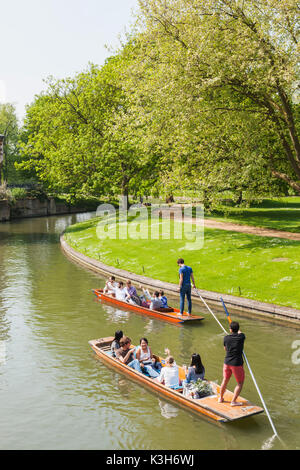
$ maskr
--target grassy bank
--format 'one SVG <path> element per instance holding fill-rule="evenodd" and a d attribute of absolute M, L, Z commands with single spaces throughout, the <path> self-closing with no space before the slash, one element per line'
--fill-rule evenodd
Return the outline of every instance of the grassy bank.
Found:
<path fill-rule="evenodd" d="M 184 258 L 187 264 L 193 266 L 198 288 L 225 293 L 265 302 L 300 308 L 300 242 L 291 241 L 283 239 L 275 239 L 219 230 L 205 229 L 204 243 L 202 248 L 187 245 L 187 240 L 174 239 L 173 229 L 178 229 L 179 222 L 171 222 L 171 239 L 163 240 L 109 239 L 99 240 L 96 230 L 100 219 L 96 218 L 86 222 L 69 227 L 66 232 L 66 240 L 72 247 L 86 255 L 99 260 L 106 264 L 157 279 L 170 282 L 177 282 L 178 278 L 176 261 L 179 256 Z M 141 229 L 147 230 L 147 220 L 141 223 Z"/>
<path fill-rule="evenodd" d="M 206 213 L 206 218 L 212 218 L 224 222 L 229 222 L 266 228 L 294 232 L 300 232 L 300 197 L 284 197 L 286 198 L 267 199 L 258 204 L 252 204 L 250 208 L 238 207 L 233 207 L 229 205 L 221 205 L 216 209 L 210 213 Z"/>

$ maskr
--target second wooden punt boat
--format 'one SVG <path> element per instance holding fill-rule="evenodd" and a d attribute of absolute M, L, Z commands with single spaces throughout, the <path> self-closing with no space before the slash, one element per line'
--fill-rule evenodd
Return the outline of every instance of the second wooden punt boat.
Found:
<path fill-rule="evenodd" d="M 131 304 L 123 301 L 118 300 L 110 295 L 103 293 L 102 289 L 93 289 L 94 294 L 100 299 L 105 301 L 139 313 L 145 314 L 149 316 L 155 317 L 166 321 L 174 323 L 181 324 L 200 321 L 204 319 L 204 317 L 192 315 L 187 315 L 184 311 L 184 315 L 180 315 L 180 310 L 175 308 L 163 309 L 159 310 L 151 310 L 148 308 L 136 305 Z"/>
<path fill-rule="evenodd" d="M 233 407 L 229 405 L 233 396 L 233 392 L 227 391 L 224 395 L 224 403 L 218 403 L 218 395 L 220 387 L 215 382 L 209 382 L 213 390 L 214 394 L 200 399 L 189 398 L 183 395 L 183 389 L 174 390 L 163 385 L 155 381 L 149 377 L 137 371 L 122 363 L 111 355 L 110 347 L 114 337 L 108 337 L 89 341 L 90 346 L 99 357 L 108 364 L 115 367 L 121 372 L 136 380 L 140 383 L 146 386 L 198 414 L 204 415 L 213 420 L 219 422 L 229 422 L 252 416 L 264 412 L 263 408 L 257 406 L 252 404 L 247 400 L 241 397 L 237 398 L 241 405 Z M 182 367 L 179 367 L 179 373 L 180 379 L 184 379 L 185 375 Z M 161 358 L 155 357 L 164 365 Z"/>

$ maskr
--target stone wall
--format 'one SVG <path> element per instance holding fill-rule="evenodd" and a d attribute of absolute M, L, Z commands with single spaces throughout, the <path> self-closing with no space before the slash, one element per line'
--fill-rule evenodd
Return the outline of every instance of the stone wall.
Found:
<path fill-rule="evenodd" d="M 10 220 L 10 206 L 7 200 L 0 200 L 0 222 L 4 222 Z"/>
<path fill-rule="evenodd" d="M 33 217 L 44 216 L 48 215 L 48 206 L 49 200 L 41 201 L 37 199 L 25 199 L 20 199 L 15 202 L 11 208 L 11 219 L 22 218 Z"/>
<path fill-rule="evenodd" d="M 54 198 L 47 199 L 41 202 L 39 199 L 27 198 L 23 199 L 17 200 L 14 204 L 10 205 L 7 201 L 0 201 L 0 222 L 4 222 L 13 219 L 36 217 L 51 215 L 66 214 L 80 212 L 84 212 L 90 209 L 87 208 L 72 206 L 62 202 L 56 202 Z"/>

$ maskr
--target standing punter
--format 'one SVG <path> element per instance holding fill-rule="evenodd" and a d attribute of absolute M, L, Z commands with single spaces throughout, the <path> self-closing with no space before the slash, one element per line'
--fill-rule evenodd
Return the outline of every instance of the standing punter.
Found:
<path fill-rule="evenodd" d="M 179 268 L 179 274 L 180 282 L 179 280 L 180 298 L 180 314 L 183 315 L 184 310 L 185 296 L 187 297 L 188 305 L 188 315 L 191 315 L 192 310 L 191 291 L 191 278 L 193 283 L 193 288 L 196 288 L 192 268 L 184 264 L 184 260 L 180 257 L 177 261 Z"/>
<path fill-rule="evenodd" d="M 230 334 L 224 337 L 224 348 L 226 352 L 223 369 L 223 381 L 221 385 L 219 401 L 222 404 L 225 391 L 232 374 L 233 374 L 237 382 L 237 386 L 235 388 L 233 397 L 231 402 L 231 406 L 237 406 L 243 404 L 236 401 L 242 389 L 245 375 L 243 365 L 243 348 L 245 339 L 245 335 L 239 330 L 239 323 L 234 321 L 230 323 Z"/>

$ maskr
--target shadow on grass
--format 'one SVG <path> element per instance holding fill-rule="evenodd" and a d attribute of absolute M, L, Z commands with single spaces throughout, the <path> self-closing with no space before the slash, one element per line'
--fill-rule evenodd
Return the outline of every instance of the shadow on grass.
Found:
<path fill-rule="evenodd" d="M 234 231 L 227 231 L 216 229 L 209 229 L 205 228 L 205 237 L 210 238 L 217 241 L 222 242 L 225 251 L 229 251 L 242 250 L 249 249 L 249 250 L 257 248 L 262 249 L 277 247 L 296 247 L 300 246 L 300 241 L 291 240 L 275 237 L 266 237 L 258 235 L 253 234 L 249 235 L 247 234 Z"/>
<path fill-rule="evenodd" d="M 300 210 L 294 210 L 253 210 L 233 209 L 229 211 L 221 210 L 215 210 L 211 213 L 206 215 L 206 219 L 213 218 L 217 219 L 222 218 L 232 223 L 244 223 L 248 225 L 260 226 L 261 227 L 278 230 L 283 230 L 297 233 L 300 232 Z"/>

